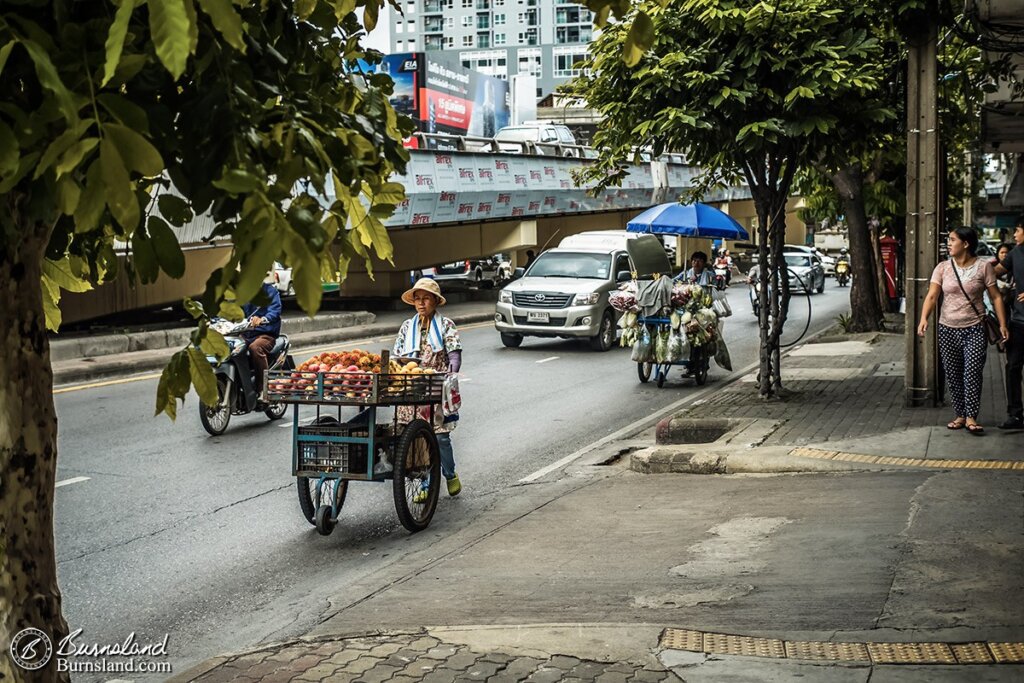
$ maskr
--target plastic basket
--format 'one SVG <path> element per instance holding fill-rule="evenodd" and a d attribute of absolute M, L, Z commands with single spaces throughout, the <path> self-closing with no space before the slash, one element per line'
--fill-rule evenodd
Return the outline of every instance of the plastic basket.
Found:
<path fill-rule="evenodd" d="M 348 423 L 338 424 L 330 423 L 298 426 L 299 437 L 323 437 L 319 439 L 301 440 L 297 441 L 297 472 L 348 473 L 363 473 L 367 472 L 368 443 L 354 443 L 334 441 L 330 438 L 356 438 L 369 439 L 369 426 L 364 423 Z M 377 435 L 384 439 L 386 429 L 381 425 L 377 430 Z"/>

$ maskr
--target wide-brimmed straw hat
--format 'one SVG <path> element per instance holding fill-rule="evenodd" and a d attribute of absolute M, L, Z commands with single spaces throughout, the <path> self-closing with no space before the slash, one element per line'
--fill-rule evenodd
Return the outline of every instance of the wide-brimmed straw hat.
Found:
<path fill-rule="evenodd" d="M 436 281 L 430 278 L 420 278 L 410 289 L 403 293 L 401 300 L 410 305 L 415 305 L 413 299 L 413 293 L 417 290 L 428 292 L 436 296 L 438 300 L 438 305 L 444 305 L 446 302 L 445 296 L 442 296 L 440 288 Z"/>

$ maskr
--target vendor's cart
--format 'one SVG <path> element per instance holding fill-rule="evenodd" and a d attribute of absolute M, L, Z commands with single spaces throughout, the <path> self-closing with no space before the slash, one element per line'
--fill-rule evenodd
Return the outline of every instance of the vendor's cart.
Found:
<path fill-rule="evenodd" d="M 638 377 L 641 383 L 647 383 L 653 376 L 656 383 L 659 388 L 663 387 L 672 366 L 681 366 L 685 368 L 687 376 L 692 376 L 698 385 L 704 385 L 707 380 L 711 357 L 707 352 L 707 346 L 691 346 L 689 356 L 684 359 L 665 362 L 637 362 Z M 654 333 L 659 333 L 670 327 L 670 317 L 639 317 L 638 323 L 654 329 Z"/>
<path fill-rule="evenodd" d="M 303 515 L 323 535 L 329 535 L 337 523 L 350 481 L 392 482 L 396 511 L 403 526 L 411 532 L 421 531 L 428 526 L 436 507 L 440 488 L 440 452 L 432 425 L 435 406 L 442 402 L 445 373 L 411 374 L 384 372 L 303 373 L 292 371 L 268 371 L 263 393 L 267 400 L 293 405 L 292 446 L 292 472 L 297 478 L 299 505 Z M 414 406 L 418 417 L 407 423 L 398 422 L 398 406 Z M 300 408 L 316 409 L 313 419 L 300 423 Z M 379 410 L 395 406 L 395 415 L 389 420 L 380 420 Z M 347 421 L 342 419 L 342 410 L 353 407 L 363 409 Z M 389 368 L 387 352 L 382 355 L 382 368 Z"/>

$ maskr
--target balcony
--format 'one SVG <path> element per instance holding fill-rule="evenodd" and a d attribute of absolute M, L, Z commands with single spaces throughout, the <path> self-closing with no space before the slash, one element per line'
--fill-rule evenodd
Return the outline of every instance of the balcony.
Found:
<path fill-rule="evenodd" d="M 490 35 L 486 33 L 482 34 L 478 34 L 476 42 L 478 48 L 487 48 L 491 47 Z"/>
<path fill-rule="evenodd" d="M 424 33 L 443 33 L 443 20 L 439 17 L 432 17 L 424 19 Z"/>
<path fill-rule="evenodd" d="M 478 11 L 483 10 L 490 10 L 491 8 L 490 0 L 477 0 L 476 4 L 476 8 Z"/>
<path fill-rule="evenodd" d="M 443 50 L 443 38 L 440 36 L 426 36 L 424 39 L 424 45 L 426 51 Z"/>
<path fill-rule="evenodd" d="M 476 26 L 477 30 L 490 30 L 490 17 L 478 17 L 477 19 Z"/>
<path fill-rule="evenodd" d="M 425 0 L 422 10 L 424 14 L 439 14 L 443 13 L 443 3 L 439 0 Z"/>

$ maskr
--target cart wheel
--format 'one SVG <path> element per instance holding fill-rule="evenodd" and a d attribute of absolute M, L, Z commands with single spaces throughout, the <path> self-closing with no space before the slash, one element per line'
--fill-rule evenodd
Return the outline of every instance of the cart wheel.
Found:
<path fill-rule="evenodd" d="M 664 371 L 659 367 L 656 372 L 656 383 L 659 388 L 663 387 L 668 374 L 668 370 L 666 367 Z"/>
<path fill-rule="evenodd" d="M 322 490 L 318 491 L 320 479 L 316 478 L 297 477 L 297 487 L 300 509 L 303 515 L 310 524 L 316 525 L 316 514 L 319 508 L 326 506 L 329 510 L 333 503 L 340 513 L 347 495 L 348 481 L 340 479 L 325 479 Z"/>
<path fill-rule="evenodd" d="M 428 526 L 436 507 L 441 481 L 439 446 L 432 428 L 426 421 L 417 418 L 407 425 L 399 438 L 394 451 L 393 489 L 397 514 L 403 526 L 411 532 L 421 531 Z M 427 484 L 427 497 L 422 503 L 414 501 L 425 483 Z"/>
<path fill-rule="evenodd" d="M 315 524 L 317 531 L 320 535 L 326 536 L 331 534 L 336 525 L 336 520 L 331 520 L 331 514 L 332 508 L 328 505 L 322 505 L 317 508 L 315 515 Z"/>
<path fill-rule="evenodd" d="M 647 383 L 650 379 L 652 371 L 652 363 L 637 363 L 637 370 L 640 383 Z"/>
<path fill-rule="evenodd" d="M 708 374 L 708 370 L 706 368 L 702 368 L 701 370 L 696 373 L 695 377 L 697 385 L 702 386 L 706 383 Z"/>
<path fill-rule="evenodd" d="M 287 405 L 283 403 L 272 403 L 264 412 L 268 418 L 272 421 L 280 419 L 284 416 L 287 410 Z"/>

